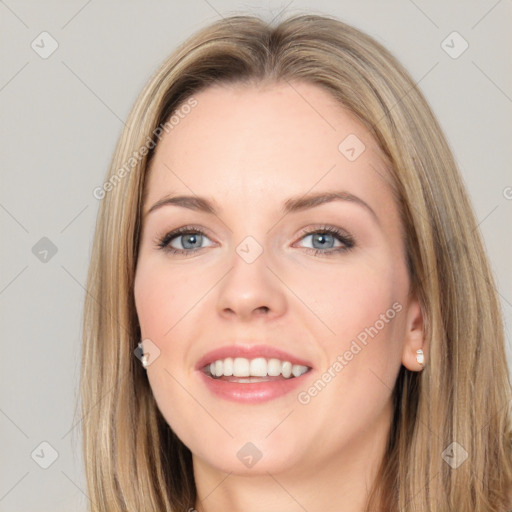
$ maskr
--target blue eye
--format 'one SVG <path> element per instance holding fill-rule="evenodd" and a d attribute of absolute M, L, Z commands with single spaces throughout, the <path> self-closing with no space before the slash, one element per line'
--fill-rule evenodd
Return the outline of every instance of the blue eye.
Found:
<path fill-rule="evenodd" d="M 310 237 L 312 242 L 316 247 L 309 248 L 305 247 L 308 251 L 312 251 L 316 255 L 328 256 L 335 253 L 337 254 L 349 250 L 356 245 L 352 236 L 332 226 L 322 226 L 322 227 L 303 232 L 301 240 Z M 206 234 L 200 229 L 189 226 L 185 226 L 168 233 L 157 241 L 157 247 L 172 254 L 188 256 L 192 255 L 204 247 L 202 243 L 204 239 L 209 240 Z M 336 240 L 341 244 L 337 247 L 334 247 Z M 177 240 L 181 247 L 174 246 Z"/>
<path fill-rule="evenodd" d="M 189 255 L 203 248 L 201 243 L 206 236 L 204 232 L 196 228 L 186 226 L 175 230 L 165 235 L 158 243 L 158 247 L 173 254 L 178 254 Z M 177 248 L 172 245 L 176 239 L 183 248 Z"/>
<path fill-rule="evenodd" d="M 314 247 L 305 249 L 312 250 L 314 255 L 318 255 L 329 256 L 335 253 L 337 254 L 349 250 L 355 246 L 355 242 L 353 237 L 347 233 L 340 230 L 332 226 L 323 226 L 323 227 L 303 232 L 303 239 L 310 238 Z M 336 240 L 342 244 L 337 247 L 332 246 Z"/>

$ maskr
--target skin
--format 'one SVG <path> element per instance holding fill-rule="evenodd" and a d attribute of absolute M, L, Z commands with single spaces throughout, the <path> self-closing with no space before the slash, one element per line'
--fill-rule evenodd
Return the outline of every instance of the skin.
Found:
<path fill-rule="evenodd" d="M 134 290 L 143 339 L 149 339 L 161 352 L 147 370 L 152 392 L 166 421 L 192 452 L 198 497 L 196 510 L 212 512 L 230 510 L 269 511 L 337 510 L 347 512 L 362 511 L 384 450 L 392 417 L 391 395 L 401 364 L 414 371 L 422 370 L 416 359 L 416 350 L 423 347 L 423 321 L 417 299 L 409 293 L 410 283 L 406 267 L 402 226 L 381 152 L 363 125 L 324 90 L 302 81 L 290 84 L 212 86 L 194 95 L 198 105 L 160 140 L 151 167 L 143 209 L 143 226 Z M 206 352 L 232 342 L 267 343 L 310 361 L 313 368 L 298 391 L 308 390 L 366 328 L 373 325 L 397 302 L 402 310 L 386 323 L 328 384 L 306 404 L 298 402 L 297 391 L 261 404 L 241 404 L 217 398 L 206 388 L 193 367 Z M 293 196 L 341 189 L 359 197 L 372 208 L 376 216 L 354 201 L 334 201 L 283 216 L 280 210 L 285 200 Z M 188 255 L 174 255 L 157 247 L 158 239 L 175 229 L 190 224 L 207 232 Z M 218 204 L 217 216 L 169 204 L 147 214 L 150 207 L 168 194 L 206 196 Z M 325 224 L 347 231 L 357 242 L 350 250 L 325 255 L 344 244 L 333 237 L 323 246 L 302 232 L 305 227 L 317 234 Z M 263 253 L 249 265 L 235 249 L 249 235 L 263 248 Z M 365 150 L 352 162 L 337 147 L 351 133 L 365 144 Z M 236 455 L 247 442 L 255 444 L 263 457 L 248 469 Z M 189 238 L 177 236 L 171 245 L 183 249 Z"/>

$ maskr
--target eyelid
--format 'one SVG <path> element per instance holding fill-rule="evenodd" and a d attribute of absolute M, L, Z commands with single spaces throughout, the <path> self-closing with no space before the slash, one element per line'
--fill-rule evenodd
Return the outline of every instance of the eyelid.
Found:
<path fill-rule="evenodd" d="M 349 232 L 342 228 L 327 224 L 321 224 L 319 225 L 315 225 L 304 228 L 299 232 L 300 236 L 308 235 L 319 232 L 326 232 L 337 235 L 342 236 L 348 239 L 353 239 L 353 236 Z"/>

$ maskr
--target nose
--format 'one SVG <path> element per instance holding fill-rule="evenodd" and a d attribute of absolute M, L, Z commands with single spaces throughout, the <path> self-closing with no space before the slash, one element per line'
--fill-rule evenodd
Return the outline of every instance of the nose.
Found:
<path fill-rule="evenodd" d="M 269 267 L 266 261 L 265 252 L 250 264 L 237 254 L 234 255 L 232 267 L 219 284 L 217 302 L 218 313 L 228 319 L 236 318 L 241 321 L 249 321 L 254 318 L 275 318 L 284 314 L 286 307 L 285 285 Z"/>

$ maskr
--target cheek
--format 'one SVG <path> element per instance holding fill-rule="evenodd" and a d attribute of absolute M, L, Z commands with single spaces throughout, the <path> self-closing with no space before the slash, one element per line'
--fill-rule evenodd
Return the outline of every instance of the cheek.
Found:
<path fill-rule="evenodd" d="M 135 300 L 138 318 L 141 329 L 141 334 L 142 338 L 158 339 L 165 331 L 165 324 L 170 322 L 169 309 L 168 301 L 173 301 L 172 292 L 166 295 L 158 282 L 152 286 L 149 281 L 135 289 Z"/>
<path fill-rule="evenodd" d="M 376 387 L 382 387 L 380 380 L 392 387 L 397 372 L 400 366 L 404 332 L 404 320 L 405 302 L 408 291 L 408 281 L 406 269 L 393 264 L 392 260 L 383 256 L 378 266 L 373 260 L 370 264 L 360 259 L 345 267 L 326 269 L 316 273 L 314 280 L 310 274 L 303 274 L 300 288 L 307 292 L 308 302 L 315 314 L 330 331 L 330 333 L 320 325 L 318 333 L 324 332 L 319 338 L 324 354 L 324 363 L 327 369 L 337 361 L 343 365 L 343 370 L 335 372 L 338 377 L 332 389 L 338 388 L 340 392 L 349 388 L 356 395 Z M 318 283 L 327 283 L 320 287 Z M 383 392 L 388 393 L 384 387 Z"/>
<path fill-rule="evenodd" d="M 343 282 L 344 286 L 339 288 L 337 295 L 333 299 L 333 304 L 336 304 L 337 312 L 337 324 L 338 334 L 344 339 L 348 337 L 355 338 L 367 328 L 375 324 L 386 311 L 392 306 L 396 292 L 390 274 L 364 272 L 360 274 L 354 273 L 344 277 Z"/>
<path fill-rule="evenodd" d="M 193 442 L 186 434 L 190 426 L 182 412 L 186 411 L 199 418 L 202 410 L 197 409 L 186 390 L 180 383 L 186 382 L 189 369 L 186 362 L 187 348 L 186 344 L 188 323 L 187 313 L 202 295 L 193 282 L 193 276 L 187 276 L 185 272 L 170 271 L 166 265 L 151 258 L 141 258 L 137 268 L 134 285 L 134 294 L 137 313 L 140 326 L 142 339 L 150 339 L 159 349 L 159 355 L 147 369 L 148 380 L 158 407 L 164 416 L 168 424 L 181 434 L 180 438 Z"/>
<path fill-rule="evenodd" d="M 175 272 L 170 272 L 160 265 L 142 261 L 137 269 L 134 286 L 134 294 L 137 313 L 143 337 L 157 340 L 162 340 L 171 327 L 186 313 L 186 305 L 194 298 L 194 287 L 190 285 L 186 277 Z"/>
<path fill-rule="evenodd" d="M 402 300 L 405 283 L 401 271 L 390 266 L 381 265 L 374 267 L 359 261 L 342 267 L 318 268 L 316 272 L 302 273 L 296 285 L 298 289 L 303 290 L 302 296 L 307 297 L 306 303 L 310 308 L 331 331 L 338 343 L 356 337 L 359 333 L 379 320 L 380 316 L 390 309 L 394 302 Z"/>
<path fill-rule="evenodd" d="M 312 389 L 310 414 L 326 416 L 325 410 L 330 409 L 329 415 L 350 431 L 354 415 L 360 415 L 362 422 L 370 423 L 388 401 L 401 363 L 401 352 L 404 333 L 405 301 L 407 294 L 407 283 L 401 270 L 380 267 L 379 269 L 354 265 L 345 272 L 330 273 L 329 286 L 323 287 L 324 293 L 317 292 L 314 298 L 317 308 L 315 312 L 334 333 L 322 336 L 321 344 L 325 355 L 325 367 L 320 370 L 319 378 L 327 383 L 324 390 L 323 383 L 316 386 L 319 391 Z M 306 394 L 305 401 L 309 400 L 309 390 L 304 390 Z M 328 408 L 335 403 L 337 408 Z"/>

